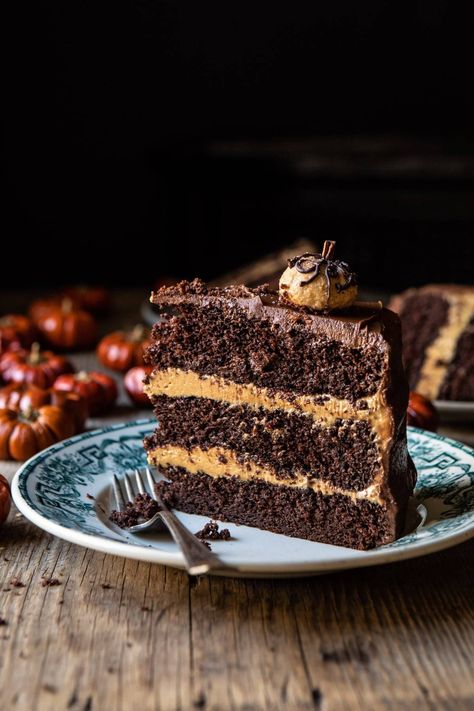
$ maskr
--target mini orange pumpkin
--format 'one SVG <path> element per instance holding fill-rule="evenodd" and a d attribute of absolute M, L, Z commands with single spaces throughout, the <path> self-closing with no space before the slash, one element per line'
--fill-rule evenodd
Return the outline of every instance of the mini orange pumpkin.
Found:
<path fill-rule="evenodd" d="M 100 362 L 105 366 L 114 370 L 124 372 L 135 366 L 143 365 L 144 361 L 143 356 L 145 351 L 151 343 L 149 339 L 149 330 L 141 325 L 137 325 L 131 332 L 119 331 L 113 332 L 105 336 L 99 343 L 97 349 L 97 356 Z"/>
<path fill-rule="evenodd" d="M 111 377 L 103 373 L 93 371 L 89 372 L 82 371 L 76 374 L 69 374 L 58 377 L 53 386 L 55 391 L 74 392 L 83 397 L 87 404 L 89 413 L 94 416 L 108 411 L 114 404 L 118 395 L 118 389 L 115 380 Z"/>
<path fill-rule="evenodd" d="M 74 434 L 74 427 L 70 415 L 62 408 L 50 405 L 46 405 L 37 409 L 29 408 L 22 411 L 18 411 L 7 409 L 0 409 L 0 459 L 12 459 L 18 461 L 23 461 L 31 457 L 38 452 L 53 444 Z"/>
<path fill-rule="evenodd" d="M 76 307 L 70 298 L 65 297 L 58 303 L 54 300 L 37 302 L 31 306 L 30 313 L 38 329 L 46 341 L 51 345 L 57 348 L 70 350 L 87 349 L 95 344 L 97 337 L 97 327 L 94 317 L 89 313 Z"/>
<path fill-rule="evenodd" d="M 24 348 L 29 348 L 35 340 L 36 330 L 31 320 L 25 316 L 17 314 L 8 314 L 0 318 L 0 353 L 4 352 L 11 347 Z"/>
<path fill-rule="evenodd" d="M 145 376 L 150 374 L 153 370 L 153 366 L 137 366 L 128 370 L 124 377 L 124 387 L 131 400 L 136 404 L 145 407 L 152 407 L 152 403 L 143 389 L 143 383 Z"/>
<path fill-rule="evenodd" d="M 64 295 L 72 300 L 76 307 L 84 310 L 94 315 L 101 315 L 105 313 L 109 310 L 111 302 L 110 294 L 108 290 L 102 287 L 96 286 L 76 286 L 64 290 Z"/>
<path fill-rule="evenodd" d="M 0 474 L 0 528 L 6 520 L 8 516 L 10 510 L 11 504 L 11 497 L 10 488 L 8 480 L 4 476 Z"/>
<path fill-rule="evenodd" d="M 25 383 L 11 383 L 0 389 L 0 409 L 6 408 L 18 411 L 27 410 L 28 408 L 37 409 L 44 405 L 54 405 L 65 409 L 70 415 L 74 423 L 74 429 L 76 433 L 82 431 L 88 414 L 87 404 L 83 398 L 76 393 L 70 392 L 56 391 L 51 388 L 45 389 Z"/>
<path fill-rule="evenodd" d="M 65 357 L 57 355 L 50 351 L 41 351 L 38 343 L 34 343 L 30 351 L 21 350 L 4 353 L 0 358 L 0 375 L 6 383 L 12 382 L 33 384 L 43 388 L 51 387 L 58 376 L 62 374 L 74 372 L 74 367 Z"/>
<path fill-rule="evenodd" d="M 8 408 L 6 409 L 20 410 L 29 407 L 37 408 L 45 404 L 50 404 L 49 399 L 49 390 L 39 387 L 33 384 L 12 382 L 0 389 L 0 409 Z"/>
<path fill-rule="evenodd" d="M 409 397 L 409 402 L 407 410 L 407 422 L 409 425 L 436 432 L 439 424 L 439 417 L 438 412 L 430 400 L 418 393 L 414 392 L 410 392 Z"/>

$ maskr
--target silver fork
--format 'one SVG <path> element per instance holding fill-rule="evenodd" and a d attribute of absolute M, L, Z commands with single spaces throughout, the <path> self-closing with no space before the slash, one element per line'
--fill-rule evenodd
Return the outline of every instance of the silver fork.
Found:
<path fill-rule="evenodd" d="M 171 510 L 169 510 L 157 493 L 155 487 L 156 482 L 150 469 L 146 466 L 146 484 L 138 468 L 134 473 L 135 482 L 138 493 L 143 494 L 147 493 L 159 504 L 160 510 L 151 518 L 139 524 L 126 528 L 129 533 L 135 534 L 167 529 L 182 552 L 188 574 L 193 575 L 201 575 L 215 569 L 231 569 L 220 558 L 211 551 L 193 534 L 184 526 Z M 132 476 L 126 472 L 122 479 L 113 474 L 113 488 L 117 509 L 120 513 L 125 509 L 127 501 L 133 502 L 135 498 Z"/>

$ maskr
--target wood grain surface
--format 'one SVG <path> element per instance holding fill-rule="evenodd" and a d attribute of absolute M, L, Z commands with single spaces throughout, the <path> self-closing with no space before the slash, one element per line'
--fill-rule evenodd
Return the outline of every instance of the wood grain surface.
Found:
<path fill-rule="evenodd" d="M 182 571 L 106 555 L 66 543 L 36 528 L 14 510 L 0 534 L 0 711 L 167 711 L 197 709 L 220 711 L 379 709 L 403 709 L 474 709 L 474 541 L 413 561 L 310 578 L 287 580 L 191 579 Z M 141 414 L 123 404 L 107 421 L 134 418 Z M 77 364 L 86 367 L 94 363 L 90 356 L 80 356 Z M 0 464 L 0 470 L 12 475 L 16 465 Z"/>

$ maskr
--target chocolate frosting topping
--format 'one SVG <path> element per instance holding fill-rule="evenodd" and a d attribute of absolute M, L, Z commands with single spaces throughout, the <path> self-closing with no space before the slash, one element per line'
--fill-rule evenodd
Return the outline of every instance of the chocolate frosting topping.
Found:
<path fill-rule="evenodd" d="M 199 304 L 203 306 L 217 302 L 226 303 L 231 307 L 239 306 L 257 317 L 264 316 L 285 328 L 291 328 L 297 321 L 306 320 L 308 328 L 314 331 L 341 338 L 345 341 L 356 343 L 363 339 L 369 339 L 375 337 L 391 324 L 393 314 L 383 307 L 382 302 L 356 302 L 349 307 L 336 312 L 324 313 L 293 305 L 266 285 L 252 289 L 244 286 L 208 287 L 201 279 L 196 279 L 191 282 L 183 281 L 174 286 L 164 287 L 152 293 L 150 300 L 155 305 L 164 307 L 190 303 Z"/>

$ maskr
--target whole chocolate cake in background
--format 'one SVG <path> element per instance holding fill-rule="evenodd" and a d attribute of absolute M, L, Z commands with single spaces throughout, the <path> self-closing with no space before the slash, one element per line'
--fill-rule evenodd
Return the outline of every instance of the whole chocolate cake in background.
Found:
<path fill-rule="evenodd" d="M 474 287 L 466 286 L 435 284 L 416 289 L 409 289 L 391 300 L 390 307 L 399 313 L 402 322 L 403 340 L 403 357 L 410 388 L 433 400 L 474 401 Z"/>
<path fill-rule="evenodd" d="M 417 477 L 407 450 L 406 433 L 407 385 L 402 366 L 399 318 L 377 302 L 357 302 L 357 279 L 346 263 L 333 259 L 334 243 L 326 242 L 322 254 L 307 253 L 289 260 L 277 292 L 264 285 L 253 289 L 244 286 L 208 287 L 199 279 L 154 291 L 150 301 L 168 312 L 153 329 L 153 343 L 146 356 L 154 368 L 144 387 L 154 405 L 159 427 L 144 441 L 149 460 L 167 478 L 158 485 L 163 499 L 176 509 L 308 539 L 365 550 L 392 541 L 403 531 L 406 508 Z"/>

